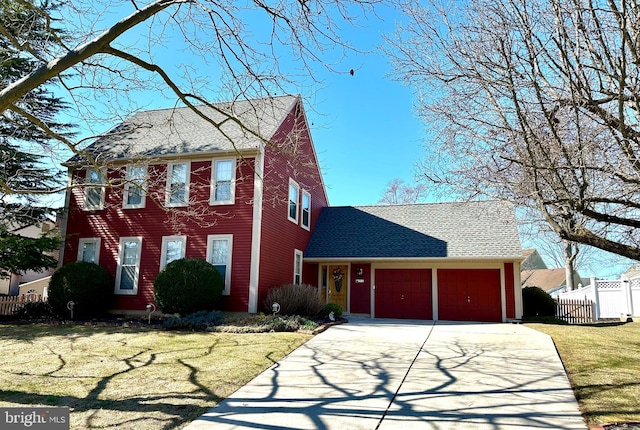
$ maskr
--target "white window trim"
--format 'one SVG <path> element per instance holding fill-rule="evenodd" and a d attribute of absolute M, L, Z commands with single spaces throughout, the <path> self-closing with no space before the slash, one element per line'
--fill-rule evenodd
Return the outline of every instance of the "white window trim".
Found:
<path fill-rule="evenodd" d="M 91 167 L 85 168 L 85 182 L 84 180 L 85 187 L 83 191 L 83 210 L 89 211 L 94 210 L 101 210 L 104 208 L 105 196 L 105 189 L 104 185 L 100 186 L 88 186 L 89 182 L 88 180 L 90 175 L 90 171 L 95 171 L 102 176 L 106 176 L 105 169 L 98 169 Z M 100 193 L 100 203 L 96 206 L 88 206 L 87 192 L 91 189 L 99 189 Z"/>
<path fill-rule="evenodd" d="M 125 177 L 127 182 L 125 184 L 123 196 L 123 208 L 128 209 L 132 209 L 145 208 L 146 204 L 146 192 L 147 182 L 148 170 L 147 166 L 135 165 L 130 165 L 126 167 Z M 130 169 L 136 167 L 144 167 L 144 178 L 141 184 L 139 184 L 141 188 L 141 202 L 138 204 L 127 204 L 129 191 L 130 187 L 136 187 L 131 181 L 130 173 Z"/>
<path fill-rule="evenodd" d="M 83 261 L 82 257 L 83 257 L 82 249 L 84 244 L 94 243 L 96 251 L 95 254 L 95 264 L 99 264 L 99 259 L 101 242 L 101 238 L 80 238 L 78 244 L 77 261 Z"/>
<path fill-rule="evenodd" d="M 310 230 L 311 220 L 311 206 L 312 204 L 311 195 L 307 190 L 302 190 L 302 195 L 300 203 L 301 208 L 300 209 L 301 214 L 300 217 L 300 224 L 305 230 Z M 304 223 L 304 212 L 305 210 L 304 205 L 304 201 L 305 197 L 309 197 L 308 198 L 309 205 L 307 209 L 308 211 L 307 224 Z"/>
<path fill-rule="evenodd" d="M 168 242 L 177 241 L 181 241 L 181 258 L 184 258 L 186 254 L 186 243 L 187 237 L 178 235 L 176 236 L 163 236 L 162 241 L 161 251 L 160 266 L 160 271 L 162 271 L 167 264 L 166 259 L 166 251 L 167 253 Z"/>
<path fill-rule="evenodd" d="M 287 196 L 287 205 L 286 203 L 287 217 L 288 219 L 296 224 L 298 224 L 300 208 L 300 187 L 293 179 L 289 179 L 289 186 Z M 291 195 L 290 192 L 292 186 L 297 190 L 296 197 L 296 209 L 295 218 L 290 217 L 290 206 L 291 198 L 290 200 Z"/>
<path fill-rule="evenodd" d="M 293 284 L 296 285 L 302 285 L 303 260 L 303 251 L 296 249 L 295 248 L 294 253 L 294 257 Z M 298 260 L 299 257 L 300 264 L 299 268 L 300 272 L 298 274 L 297 270 L 298 268 L 296 264 Z M 299 283 L 296 283 L 296 277 L 299 277 Z"/>
<path fill-rule="evenodd" d="M 210 263 L 212 251 L 212 241 L 217 240 L 229 240 L 229 253 L 227 257 L 227 269 L 225 273 L 224 286 L 223 295 L 230 295 L 231 273 L 232 264 L 233 244 L 233 234 L 219 234 L 215 235 L 208 235 L 207 238 L 206 261 Z"/>
<path fill-rule="evenodd" d="M 235 202 L 236 172 L 236 158 L 221 158 L 219 159 L 213 159 L 211 167 L 211 175 L 210 198 L 210 205 L 221 205 L 234 204 Z M 230 200 L 215 200 L 215 194 L 217 183 L 216 179 L 217 173 L 217 161 L 232 161 L 232 169 L 231 167 L 232 174 L 230 188 Z"/>
<path fill-rule="evenodd" d="M 189 202 L 190 181 L 191 165 L 190 161 L 178 161 L 167 164 L 167 180 L 165 190 L 165 207 L 181 207 L 188 206 Z M 185 188 L 185 202 L 172 203 L 170 202 L 171 192 L 171 185 L 173 165 L 184 164 L 186 165 Z"/>
<path fill-rule="evenodd" d="M 115 286 L 114 293 L 118 295 L 137 295 L 141 262 L 142 241 L 143 237 L 121 237 L 119 241 L 119 249 L 117 265 Z M 129 241 L 134 241 L 138 243 L 135 272 L 134 277 L 134 284 L 132 290 L 126 290 L 120 289 L 120 285 L 122 272 L 122 265 L 124 250 L 124 243 Z"/>

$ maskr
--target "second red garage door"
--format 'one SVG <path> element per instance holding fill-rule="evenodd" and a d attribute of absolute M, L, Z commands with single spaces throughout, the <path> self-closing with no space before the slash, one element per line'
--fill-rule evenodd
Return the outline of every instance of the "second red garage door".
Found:
<path fill-rule="evenodd" d="M 498 322 L 502 321 L 502 316 L 500 270 L 496 269 L 439 269 L 437 273 L 438 285 L 438 320 L 465 321 L 475 321 Z"/>
<path fill-rule="evenodd" d="M 428 319 L 432 319 L 432 302 L 431 269 L 375 269 L 375 318 Z"/>

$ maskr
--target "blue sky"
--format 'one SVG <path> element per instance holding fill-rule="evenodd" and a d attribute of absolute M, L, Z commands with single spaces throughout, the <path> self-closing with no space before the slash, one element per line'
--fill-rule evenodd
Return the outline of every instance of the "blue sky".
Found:
<path fill-rule="evenodd" d="M 336 206 L 377 204 L 391 179 L 399 178 L 410 184 L 414 183 L 416 162 L 422 158 L 424 146 L 429 143 L 424 124 L 416 115 L 413 109 L 414 96 L 411 89 L 402 85 L 391 78 L 393 71 L 388 59 L 382 55 L 379 47 L 383 42 L 381 35 L 392 33 L 396 25 L 402 18 L 399 14 L 388 9 L 380 9 L 377 17 L 358 21 L 358 27 L 353 28 L 343 25 L 340 37 L 362 52 L 351 52 L 334 67 L 343 73 L 330 73 L 317 64 L 314 70 L 319 83 L 301 82 L 299 87 L 292 87 L 289 93 L 299 93 L 303 96 L 313 138 L 331 205 Z M 170 55 L 162 60 L 197 64 L 202 59 Z M 112 23 L 124 16 L 126 12 L 119 10 L 103 17 L 107 23 Z M 606 272 L 618 273 L 629 267 L 626 262 L 618 267 L 608 266 Z M 149 108 L 169 107 L 173 104 L 168 101 L 163 105 L 156 105 L 151 96 Z M 137 37 L 135 32 L 125 36 L 125 42 L 135 41 Z M 290 70 L 284 69 L 284 73 L 296 73 L 293 63 Z M 215 80 L 216 69 L 209 69 L 209 73 Z M 347 72 L 354 68 L 353 76 Z M 607 276 L 604 271 L 597 276 Z M 581 273 L 586 277 L 592 273 Z M 531 243 L 523 243 L 527 248 Z"/>

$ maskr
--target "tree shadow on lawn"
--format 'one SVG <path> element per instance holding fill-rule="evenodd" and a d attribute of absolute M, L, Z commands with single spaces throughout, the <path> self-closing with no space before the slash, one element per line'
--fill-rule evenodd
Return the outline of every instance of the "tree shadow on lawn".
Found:
<path fill-rule="evenodd" d="M 157 351 L 143 345 L 126 345 L 130 340 L 123 340 L 119 337 L 101 342 L 117 344 L 122 341 L 130 350 L 127 356 L 116 359 L 105 359 L 104 369 L 99 370 L 103 360 L 98 355 L 104 350 L 88 351 L 86 361 L 94 360 L 95 364 L 85 368 L 80 365 L 76 369 L 71 361 L 84 358 L 76 356 L 72 358 L 58 351 L 76 347 L 84 352 L 87 345 L 78 345 L 78 341 L 91 342 L 83 337 L 99 334 L 133 334 L 138 332 L 110 327 L 74 327 L 52 330 L 46 326 L 23 328 L 18 327 L 11 335 L 15 342 L 34 342 L 33 350 L 41 349 L 47 356 L 48 368 L 33 369 L 26 362 L 23 368 L 3 369 L 2 373 L 9 374 L 7 379 L 16 381 L 16 385 L 49 385 L 48 381 L 62 380 L 62 388 L 45 387 L 38 393 L 17 389 L 0 391 L 0 401 L 6 406 L 35 405 L 66 406 L 71 408 L 71 428 L 102 428 L 106 427 L 140 429 L 168 429 L 180 427 L 198 417 L 246 382 L 245 378 L 253 376 L 247 372 L 236 375 L 237 380 L 219 379 L 200 373 L 221 365 L 221 350 L 231 350 L 241 345 L 230 336 L 220 336 L 202 333 L 210 341 L 190 347 L 186 345 L 165 346 L 163 350 Z M 275 340 L 265 336 L 263 346 L 254 341 L 251 346 L 263 351 L 262 360 L 267 366 L 276 362 L 272 356 L 277 351 L 271 346 Z M 53 392 L 63 392 L 67 387 L 69 392 L 88 390 L 87 394 L 82 396 L 42 394 L 48 389 Z M 51 335 L 55 342 L 59 339 L 66 345 L 44 345 L 37 341 Z M 209 379 L 220 382 L 218 387 L 208 383 Z M 246 367 L 253 369 L 256 365 L 244 363 Z M 242 368 L 243 364 L 240 359 L 237 364 Z M 108 349 L 108 344 L 99 346 Z M 171 336 L 181 336 L 172 332 Z M 144 394 L 147 387 L 149 394 Z"/>

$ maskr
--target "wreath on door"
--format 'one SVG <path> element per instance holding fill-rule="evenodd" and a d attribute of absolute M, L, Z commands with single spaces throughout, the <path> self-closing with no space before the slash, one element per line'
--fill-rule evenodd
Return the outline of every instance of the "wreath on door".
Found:
<path fill-rule="evenodd" d="M 338 293 L 341 291 L 342 287 L 342 283 L 344 275 L 344 273 L 341 268 L 335 268 L 333 272 L 333 277 L 335 288 Z"/>

